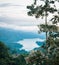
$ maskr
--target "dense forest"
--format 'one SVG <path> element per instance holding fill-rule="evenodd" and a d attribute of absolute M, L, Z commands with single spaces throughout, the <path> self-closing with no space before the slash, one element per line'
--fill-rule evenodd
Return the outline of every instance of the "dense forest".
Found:
<path fill-rule="evenodd" d="M 15 54 L 11 54 L 10 51 L 3 42 L 0 42 L 0 65 L 26 65 L 25 56 L 26 55 L 19 55 L 21 54 L 17 55 L 16 56 L 16 52 Z"/>
<path fill-rule="evenodd" d="M 30 54 L 21 54 L 13 53 L 15 54 L 10 53 L 9 47 L 8 49 L 7 46 L 2 42 L 0 42 L 0 65 L 59 65 L 59 39 L 57 37 L 59 34 L 58 33 L 54 35 L 51 35 L 49 36 L 46 44 L 41 46 L 41 48 L 42 50 L 37 49 L 39 50 L 34 50 L 29 53 Z"/>

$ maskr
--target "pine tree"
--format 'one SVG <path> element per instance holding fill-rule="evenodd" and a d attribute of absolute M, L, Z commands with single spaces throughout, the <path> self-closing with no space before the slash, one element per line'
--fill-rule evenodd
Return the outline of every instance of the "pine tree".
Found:
<path fill-rule="evenodd" d="M 54 4 L 56 2 L 52 0 L 39 0 L 45 2 L 44 3 L 44 6 L 42 3 L 40 6 L 40 2 L 38 6 L 37 3 L 38 0 L 34 0 L 34 4 L 30 5 L 32 6 L 27 6 L 27 7 L 30 11 L 29 10 L 28 15 L 33 16 L 35 16 L 37 18 L 43 17 L 41 18 L 45 17 L 45 20 L 44 29 L 46 33 L 46 41 L 48 37 L 47 38 L 48 27 L 47 29 L 48 23 L 46 22 L 48 22 L 47 18 L 49 14 L 49 13 L 53 13 L 57 11 L 56 6 L 55 8 L 55 4 L 52 8 L 50 5 L 50 4 Z M 42 25 L 41 24 L 41 26 L 42 26 Z"/>

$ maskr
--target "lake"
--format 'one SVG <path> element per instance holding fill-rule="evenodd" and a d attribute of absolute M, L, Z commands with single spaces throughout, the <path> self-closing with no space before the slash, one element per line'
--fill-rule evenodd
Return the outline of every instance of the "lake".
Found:
<path fill-rule="evenodd" d="M 43 43 L 45 39 L 45 33 L 43 32 L 39 34 L 37 34 L 39 33 L 34 31 L 28 30 L 30 31 L 24 30 L 16 30 L 2 27 L 0 27 L 0 41 L 4 42 L 11 50 L 17 50 L 19 52 L 24 52 L 32 50 L 35 48 L 36 48 L 40 47 Z M 37 44 L 37 42 L 38 42 L 38 43 Z"/>

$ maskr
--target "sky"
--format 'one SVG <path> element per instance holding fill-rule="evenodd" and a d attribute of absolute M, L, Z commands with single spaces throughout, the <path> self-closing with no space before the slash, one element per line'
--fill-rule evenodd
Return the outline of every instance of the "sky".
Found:
<path fill-rule="evenodd" d="M 35 17 L 28 16 L 27 13 L 29 10 L 26 8 L 27 5 L 31 5 L 33 3 L 33 0 L 0 0 L 0 27 L 12 28 L 12 29 L 16 29 L 19 30 L 21 27 L 23 28 L 24 27 L 25 27 L 26 30 L 28 30 L 28 28 L 30 29 L 33 28 L 33 30 L 36 30 L 37 29 L 37 26 L 36 25 L 39 25 L 40 23 L 44 23 L 44 21 L 42 19 L 37 19 Z M 42 2 L 40 4 L 42 4 Z M 22 26 L 24 26 L 22 27 Z M 51 16 L 50 17 L 51 17 Z M 15 28 L 14 28 L 15 27 Z M 28 27 L 28 28 L 27 27 Z"/>
<path fill-rule="evenodd" d="M 30 5 L 31 3 L 33 3 L 33 0 L 0 0 L 0 27 L 6 27 L 6 28 L 16 29 L 19 30 L 21 28 L 24 29 L 25 28 L 26 30 L 28 30 L 28 27 L 30 29 L 33 28 L 34 31 L 37 28 L 36 25 L 38 25 L 40 23 L 39 20 L 36 19 L 37 18 L 31 17 L 27 15 L 28 9 L 26 7 L 28 4 Z M 35 26 L 34 28 L 33 26 Z M 23 28 L 23 27 L 25 27 Z M 15 27 L 16 26 L 16 27 Z"/>

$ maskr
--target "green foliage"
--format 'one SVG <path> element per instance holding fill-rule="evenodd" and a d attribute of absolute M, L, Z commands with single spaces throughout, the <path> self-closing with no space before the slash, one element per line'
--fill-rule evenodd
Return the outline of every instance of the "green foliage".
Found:
<path fill-rule="evenodd" d="M 57 11 L 56 7 L 54 3 L 55 3 L 55 0 L 39 0 L 44 2 L 44 5 L 40 4 L 42 5 L 39 4 L 38 6 L 37 3 L 38 0 L 34 0 L 34 4 L 31 4 L 31 6 L 27 6 L 27 9 L 29 9 L 28 15 L 31 16 L 35 16 L 37 18 L 43 17 L 41 18 L 45 17 L 45 25 L 41 25 L 40 30 L 46 32 L 46 41 L 47 39 L 47 35 L 48 37 L 47 32 L 51 32 L 53 28 L 53 32 L 55 32 L 57 29 L 57 27 L 52 25 L 48 25 L 48 23 L 46 22 L 48 22 L 47 18 L 49 14 L 49 13 L 53 13 L 52 14 L 56 12 L 57 12 Z M 59 20 L 56 16 L 56 19 L 54 23 L 56 23 L 56 20 Z M 53 4 L 53 7 L 50 5 Z M 51 20 L 53 20 L 52 18 Z M 55 19 L 55 18 L 54 17 L 54 19 Z M 39 26 L 38 25 L 38 27 L 39 27 Z M 43 27 L 42 28 L 42 26 L 43 26 Z"/>
<path fill-rule="evenodd" d="M 25 59 L 23 55 L 16 55 L 15 53 L 15 57 L 11 54 L 10 53 L 10 52 L 6 46 L 6 45 L 3 44 L 5 43 L 0 42 L 0 65 L 26 65 L 26 63 Z"/>
<path fill-rule="evenodd" d="M 33 64 L 38 65 L 59 65 L 59 48 L 58 43 L 59 45 L 59 39 L 57 39 L 53 37 L 49 36 L 47 40 L 47 42 L 44 46 L 40 47 L 44 49 L 43 50 L 47 51 L 45 52 L 40 51 L 42 50 L 37 51 L 39 50 L 31 52 L 27 57 L 26 61 L 28 62 L 26 63 L 33 65 Z M 58 41 L 57 42 L 57 40 L 58 40 Z"/>
<path fill-rule="evenodd" d="M 26 65 L 26 62 L 23 55 L 19 55 L 18 57 L 14 58 L 14 60 L 16 64 L 17 65 Z"/>
<path fill-rule="evenodd" d="M 0 65 L 7 65 L 6 59 L 5 61 L 3 58 L 2 58 L 0 58 Z"/>
<path fill-rule="evenodd" d="M 54 15 L 54 16 L 50 21 L 54 22 L 53 23 L 53 24 L 57 24 L 59 21 L 59 13 L 58 15 Z"/>
<path fill-rule="evenodd" d="M 0 41 L 0 65 L 8 65 L 9 57 L 9 53 L 8 49 L 4 44 L 4 43 Z"/>
<path fill-rule="evenodd" d="M 56 12 L 57 10 L 54 5 L 54 7 L 49 6 L 51 5 L 49 4 L 54 4 L 56 2 L 54 1 L 48 0 L 44 0 L 42 1 L 46 4 L 42 5 L 35 5 L 37 4 L 36 1 L 38 0 L 36 0 L 33 2 L 35 3 L 30 6 L 27 6 L 27 9 L 29 9 L 28 15 L 33 16 L 33 15 L 37 18 L 42 17 L 40 16 L 44 17 L 42 16 L 47 16 L 49 12 L 52 13 Z M 44 13 L 47 12 L 47 14 Z"/>
<path fill-rule="evenodd" d="M 4 44 L 3 42 L 0 42 L 0 58 L 4 58 L 9 57 L 9 54 L 8 49 Z"/>
<path fill-rule="evenodd" d="M 50 20 L 52 22 L 52 24 L 57 24 L 59 22 L 59 12 L 57 10 L 55 4 L 54 5 L 55 1 L 59 1 L 59 0 L 39 0 L 44 2 L 44 5 L 41 4 L 41 5 L 39 4 L 39 5 L 37 5 L 37 0 L 34 0 L 34 4 L 32 4 L 31 6 L 27 6 L 27 9 L 29 9 L 28 15 L 30 15 L 30 16 L 35 16 L 36 18 L 42 17 L 42 18 L 45 17 L 45 24 L 43 24 L 39 26 L 38 24 L 38 26 L 40 30 L 46 32 L 46 44 L 41 47 L 47 52 L 43 52 L 41 51 L 41 52 L 40 51 L 39 52 L 36 52 L 34 51 L 34 53 L 31 53 L 28 55 L 28 57 L 27 57 L 27 63 L 28 63 L 32 65 L 35 64 L 35 65 L 59 65 L 59 39 L 57 39 L 58 36 L 57 35 L 53 35 L 53 32 L 55 33 L 56 32 L 57 33 L 58 32 L 59 33 L 59 31 L 58 31 L 58 27 L 56 25 L 48 25 L 48 23 L 47 23 L 47 17 L 49 13 L 52 13 L 53 14 L 54 12 L 58 12 L 58 15 L 54 15 L 54 17 Z M 50 4 L 53 4 L 54 6 L 52 7 L 50 6 Z M 47 32 L 49 33 L 48 37 L 47 37 Z M 38 58 L 37 60 L 36 58 Z M 58 34 L 59 35 L 59 34 Z M 39 52 L 40 52 L 40 53 Z M 37 55 L 38 54 L 38 55 Z"/>
<path fill-rule="evenodd" d="M 27 63 L 31 65 L 36 64 L 34 65 L 39 65 L 39 63 L 41 63 L 43 57 L 40 51 L 39 50 L 37 51 L 33 51 L 28 55 L 30 56 L 26 57 L 26 59 Z"/>
<path fill-rule="evenodd" d="M 41 51 L 41 52 L 40 51 L 37 52 L 37 51 L 34 51 L 34 53 L 32 53 L 32 52 L 29 54 L 26 60 L 27 60 L 27 63 L 31 65 L 59 65 L 59 37 L 58 36 L 59 36 L 59 34 L 58 35 L 54 35 L 55 31 L 56 33 L 59 33 L 59 31 L 57 25 L 48 25 L 48 23 L 47 23 L 47 17 L 49 15 L 49 13 L 52 13 L 53 14 L 54 12 L 57 12 L 58 13 L 58 15 L 54 15 L 54 17 L 50 20 L 52 22 L 52 24 L 57 24 L 59 22 L 59 13 L 58 10 L 56 8 L 55 4 L 54 5 L 55 1 L 59 1 L 59 0 L 39 0 L 44 2 L 44 5 L 41 4 L 41 5 L 40 4 L 39 5 L 37 5 L 37 0 L 34 0 L 34 4 L 32 4 L 31 6 L 27 6 L 27 9 L 29 9 L 28 15 L 30 15 L 30 16 L 35 16 L 36 18 L 42 17 L 42 18 L 45 17 L 45 24 L 43 24 L 39 26 L 38 24 L 38 27 L 39 27 L 40 31 L 43 31 L 46 32 L 46 44 L 42 46 L 41 48 L 43 48 L 43 50 L 46 52 L 43 52 Z M 50 6 L 50 4 L 53 4 L 53 7 Z M 47 32 L 48 32 L 48 36 L 47 36 Z M 39 53 L 40 52 L 40 53 Z M 38 55 L 37 55 L 38 54 Z M 37 58 L 37 59 L 36 59 Z"/>
<path fill-rule="evenodd" d="M 47 31 L 48 32 L 58 32 L 58 27 L 55 25 L 50 25 L 40 24 L 42 25 L 38 25 L 38 27 L 42 33 L 43 30 L 43 32 Z"/>

